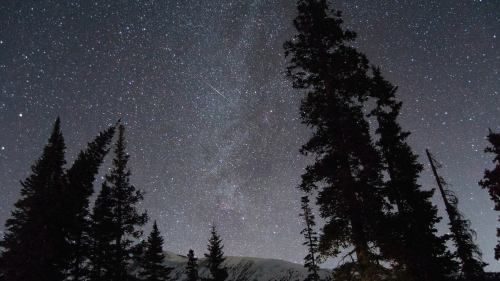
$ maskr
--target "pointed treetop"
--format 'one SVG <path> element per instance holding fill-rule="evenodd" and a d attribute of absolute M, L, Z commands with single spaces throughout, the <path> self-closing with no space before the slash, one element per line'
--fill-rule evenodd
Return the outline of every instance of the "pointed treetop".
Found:
<path fill-rule="evenodd" d="M 188 258 L 188 262 L 185 268 L 185 272 L 187 276 L 187 281 L 197 281 L 198 279 L 198 270 L 197 259 L 194 254 L 194 250 L 190 249 L 187 256 Z"/>
<path fill-rule="evenodd" d="M 205 253 L 204 255 L 207 259 L 207 267 L 210 271 L 215 281 L 224 281 L 228 275 L 226 269 L 220 265 L 227 259 L 224 256 L 222 241 L 217 233 L 215 224 L 213 224 L 211 232 L 211 236 L 209 240 L 209 243 L 207 247 L 209 254 Z"/>

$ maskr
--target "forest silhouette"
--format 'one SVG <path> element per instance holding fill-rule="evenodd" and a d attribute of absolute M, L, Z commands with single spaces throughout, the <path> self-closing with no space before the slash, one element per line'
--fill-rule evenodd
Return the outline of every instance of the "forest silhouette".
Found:
<path fill-rule="evenodd" d="M 339 258 L 342 262 L 332 270 L 332 280 L 357 280 L 364 281 L 387 280 L 488 280 L 481 251 L 475 243 L 475 233 L 470 226 L 470 222 L 459 210 L 459 199 L 438 173 L 440 165 L 435 156 L 427 152 L 439 192 L 444 201 L 450 232 L 439 237 L 436 226 L 443 219 L 438 216 L 438 208 L 429 201 L 437 193 L 435 188 L 424 188 L 417 182 L 424 167 L 406 140 L 411 135 L 400 126 L 398 118 L 404 104 L 397 99 L 397 88 L 384 78 L 379 67 L 371 64 L 365 55 L 352 46 L 357 33 L 343 28 L 342 13 L 329 6 L 326 0 L 298 0 L 298 15 L 292 23 L 298 33 L 284 44 L 287 66 L 285 73 L 293 88 L 304 95 L 298 110 L 303 123 L 313 131 L 310 139 L 299 148 L 301 154 L 314 156 L 314 162 L 306 167 L 298 187 L 302 193 L 301 207 L 304 224 L 303 234 L 307 251 L 303 264 L 309 269 L 308 281 L 319 281 L 318 266 L 328 258 Z M 126 150 L 125 127 L 119 122 L 98 134 L 77 157 L 70 167 L 66 168 L 65 144 L 59 116 L 41 155 L 31 167 L 31 173 L 21 184 L 21 196 L 5 224 L 6 232 L 0 244 L 0 280 L 12 281 L 105 280 L 169 280 L 172 268 L 165 266 L 162 246 L 164 242 L 155 220 L 151 232 L 144 242 L 142 228 L 148 221 L 148 213 L 139 211 L 137 205 L 146 195 L 132 184 L 132 174 L 128 167 L 129 156 Z M 487 139 L 491 144 L 484 152 L 493 154 L 494 165 L 479 182 L 480 187 L 488 190 L 496 210 L 500 212 L 500 134 L 490 130 Z M 228 277 L 221 238 L 213 222 L 206 255 L 210 278 L 204 280 L 225 281 Z M 113 154 L 112 167 L 106 175 L 92 209 L 90 202 L 97 176 L 107 154 Z M 189 250 L 185 274 L 188 280 L 199 280 L 197 262 L 193 251 Z M 311 204 L 319 208 L 319 215 L 325 223 L 317 226 Z M 500 257 L 500 242 L 491 249 L 498 261 Z M 132 265 L 138 265 L 140 269 L 137 274 L 132 273 Z M 370 134 L 370 126 L 376 126 L 375 135 Z"/>

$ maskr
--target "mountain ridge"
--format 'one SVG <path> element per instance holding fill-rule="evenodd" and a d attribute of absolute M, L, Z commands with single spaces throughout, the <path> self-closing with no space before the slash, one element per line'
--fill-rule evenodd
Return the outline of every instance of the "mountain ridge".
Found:
<path fill-rule="evenodd" d="M 241 257 L 228 256 L 222 265 L 226 268 L 229 275 L 226 280 L 237 281 L 303 281 L 309 273 L 307 269 L 302 265 L 287 261 L 267 258 Z M 163 251 L 165 258 L 165 264 L 173 269 L 170 275 L 171 280 L 182 281 L 186 280 L 186 276 L 184 272 L 188 259 L 186 256 L 167 251 Z M 199 276 L 205 278 L 211 277 L 209 271 L 206 266 L 206 258 L 198 258 L 198 264 Z M 321 269 L 319 272 L 320 280 L 327 281 L 331 281 L 331 270 Z M 138 269 L 137 265 L 132 267 L 134 274 Z"/>

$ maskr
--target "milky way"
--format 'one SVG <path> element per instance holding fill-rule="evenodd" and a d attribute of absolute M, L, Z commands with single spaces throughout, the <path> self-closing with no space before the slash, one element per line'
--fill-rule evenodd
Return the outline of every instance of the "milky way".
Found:
<path fill-rule="evenodd" d="M 295 1 L 125 1 L 2 1 L 0 8 L 0 209 L 0 223 L 5 222 L 19 196 L 20 184 L 30 173 L 30 166 L 40 156 L 56 117 L 61 116 L 67 148 L 67 159 L 70 164 L 80 150 L 101 130 L 121 119 L 126 128 L 132 183 L 147 193 L 139 208 L 147 209 L 151 219 L 146 233 L 155 219 L 165 239 L 164 249 L 184 255 L 191 247 L 199 257 L 205 251 L 211 223 L 216 223 L 224 243 L 226 255 L 274 258 L 301 263 L 306 251 L 302 244 L 300 212 L 300 193 L 296 187 L 305 166 L 311 159 L 300 155 L 298 150 L 312 132 L 300 123 L 298 106 L 304 93 L 294 90 L 283 74 L 286 64 L 282 44 L 295 35 L 292 21 L 296 14 Z M 399 86 L 398 97 L 404 104 L 400 120 L 405 130 L 412 131 L 409 141 L 426 168 L 420 182 L 426 190 L 435 187 L 424 152 L 427 147 L 444 166 L 439 172 L 458 194 L 460 201 L 459 209 L 470 219 L 489 270 L 500 271 L 500 264 L 492 258 L 498 216 L 487 193 L 477 185 L 486 168 L 493 169 L 492 156 L 483 153 L 488 128 L 500 132 L 499 69 L 500 5 L 494 1 L 451 0 L 441 1 L 333 1 L 333 8 L 343 11 L 344 26 L 359 33 L 355 46 L 377 65 L 388 80 Z M 447 231 L 447 219 L 439 225 L 441 235 Z M 323 266 L 331 268 L 337 264 L 333 259 Z M 443 210 L 437 193 L 433 201 Z M 108 158 L 102 173 L 111 165 Z"/>

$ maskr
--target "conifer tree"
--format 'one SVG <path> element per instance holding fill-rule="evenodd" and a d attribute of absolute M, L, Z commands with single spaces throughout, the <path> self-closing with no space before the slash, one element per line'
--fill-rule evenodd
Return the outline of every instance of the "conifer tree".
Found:
<path fill-rule="evenodd" d="M 146 249 L 142 258 L 140 264 L 142 268 L 139 274 L 144 280 L 149 281 L 159 281 L 170 280 L 169 275 L 173 268 L 168 267 L 164 264 L 165 258 L 163 254 L 163 246 L 164 240 L 159 231 L 155 219 L 152 231 L 148 237 L 146 245 Z"/>
<path fill-rule="evenodd" d="M 495 156 L 492 162 L 497 164 L 493 170 L 485 170 L 484 179 L 479 182 L 479 185 L 483 188 L 488 189 L 491 198 L 495 204 L 494 210 L 500 211 L 500 133 L 495 133 L 490 129 L 488 134 L 487 139 L 492 146 L 490 147 L 486 147 L 484 151 L 486 153 L 494 153 Z M 499 240 L 494 249 L 494 256 L 496 260 L 500 260 L 500 242 Z M 497 237 L 500 237 L 500 228 L 497 228 Z"/>
<path fill-rule="evenodd" d="M 185 272 L 187 276 L 187 281 L 197 281 L 198 279 L 198 270 L 197 259 L 194 254 L 194 251 L 190 249 L 187 256 L 188 258 L 188 262 L 185 268 Z"/>
<path fill-rule="evenodd" d="M 116 281 L 127 280 L 131 278 L 128 271 L 131 259 L 138 258 L 138 249 L 142 244 L 134 244 L 134 240 L 139 239 L 142 235 L 141 227 L 146 223 L 148 218 L 146 212 L 139 214 L 136 208 L 136 204 L 143 200 L 143 193 L 130 183 L 130 179 L 131 173 L 127 167 L 129 156 L 126 152 L 126 144 L 124 136 L 124 126 L 119 124 L 118 131 L 118 138 L 114 147 L 114 152 L 113 167 L 110 173 L 105 176 L 105 182 L 103 183 L 102 190 L 109 191 L 109 196 L 101 196 L 106 199 L 108 205 L 103 206 L 106 214 L 112 222 L 107 226 L 103 225 L 105 233 L 96 234 L 112 238 L 112 243 L 105 247 L 109 246 L 109 255 L 104 256 L 107 258 L 105 265 L 108 266 L 105 271 L 109 281 Z"/>
<path fill-rule="evenodd" d="M 318 281 L 319 279 L 318 271 L 319 269 L 317 257 L 318 247 L 318 241 L 317 234 L 314 230 L 315 225 L 314 216 L 309 206 L 309 196 L 303 196 L 301 200 L 302 204 L 302 211 L 301 215 L 304 219 L 305 224 L 305 228 L 301 232 L 306 240 L 303 244 L 308 247 L 308 253 L 304 259 L 304 267 L 308 268 L 309 274 L 306 281 Z"/>
<path fill-rule="evenodd" d="M 406 140 L 410 133 L 402 131 L 397 119 L 403 103 L 395 101 L 395 93 L 397 88 L 383 78 L 380 69 L 373 67 L 373 84 L 371 94 L 376 99 L 377 107 L 370 113 L 378 120 L 378 128 L 375 132 L 381 136 L 377 143 L 389 178 L 385 183 L 384 194 L 397 210 L 389 215 L 388 233 L 382 235 L 387 238 L 382 250 L 387 255 L 396 263 L 395 271 L 404 271 L 406 280 L 445 280 L 456 271 L 456 266 L 452 259 L 451 254 L 446 250 L 445 239 L 436 236 L 435 224 L 442 220 L 437 215 L 437 208 L 429 201 L 435 190 L 423 191 L 417 181 L 424 166 L 417 162 L 417 156 L 412 151 Z"/>
<path fill-rule="evenodd" d="M 65 147 L 64 140 L 60 127 L 61 123 L 58 116 L 50 136 L 41 156 L 31 168 L 32 173 L 25 181 L 21 182 L 21 198 L 14 204 L 15 208 L 12 212 L 12 217 L 7 220 L 4 239 L 0 244 L 3 249 L 1 260 L 3 279 L 10 281 L 29 281 L 33 280 L 48 281 L 64 280 L 65 276 L 64 272 L 69 268 L 69 258 L 66 250 L 69 246 L 65 236 L 65 229 L 61 227 L 64 220 L 63 199 L 63 193 L 66 182 L 64 166 L 66 162 L 64 158 Z"/>
<path fill-rule="evenodd" d="M 132 239 L 139 239 L 143 233 L 140 228 L 147 222 L 148 217 L 146 212 L 139 214 L 135 205 L 144 199 L 142 191 L 136 189 L 130 182 L 131 173 L 127 166 L 129 155 L 125 152 L 126 146 L 124 135 L 124 126 L 119 124 L 118 137 L 114 151 L 115 157 L 113 160 L 113 168 L 110 174 L 105 177 L 105 184 L 110 184 L 111 192 L 111 196 L 113 200 L 113 214 L 115 230 L 113 231 L 114 241 L 112 253 L 113 257 L 112 273 L 113 277 L 112 281 L 119 281 L 128 279 L 128 272 L 129 262 L 136 252 L 136 248 Z"/>
<path fill-rule="evenodd" d="M 76 281 L 80 280 L 81 276 L 86 274 L 84 266 L 90 246 L 88 237 L 89 225 L 89 198 L 94 192 L 93 184 L 96 176 L 103 161 L 109 150 L 108 148 L 115 131 L 115 126 L 112 126 L 97 136 L 92 142 L 88 143 L 86 150 L 80 152 L 77 158 L 71 167 L 67 172 L 68 186 L 65 191 L 65 211 L 68 233 L 68 241 L 74 241 L 68 249 L 72 262 L 70 273 L 72 280 Z"/>
<path fill-rule="evenodd" d="M 211 232 L 211 236 L 209 240 L 209 244 L 207 245 L 208 253 L 203 254 L 207 259 L 207 268 L 209 269 L 212 276 L 212 281 L 224 281 L 228 276 L 226 268 L 222 267 L 222 263 L 227 259 L 224 256 L 222 240 L 217 233 L 215 224 L 213 224 Z"/>
<path fill-rule="evenodd" d="M 474 242 L 476 235 L 475 231 L 471 229 L 469 220 L 465 218 L 463 214 L 458 211 L 458 198 L 451 190 L 443 188 L 448 184 L 438 174 L 436 169 L 442 167 L 433 157 L 427 149 L 426 151 L 434 175 L 443 199 L 450 222 L 449 224 L 452 238 L 456 249 L 455 254 L 459 258 L 461 265 L 461 276 L 464 280 L 473 281 L 480 281 L 485 280 L 484 268 L 487 264 L 482 261 L 482 254 L 480 249 Z"/>
<path fill-rule="evenodd" d="M 113 234 L 114 232 L 116 222 L 114 218 L 113 207 L 115 202 L 111 196 L 111 190 L 109 186 L 104 183 L 95 202 L 92 213 L 90 216 L 89 247 L 88 261 L 89 265 L 88 276 L 90 281 L 105 281 L 112 280 L 112 262 L 113 258 L 112 245 L 114 238 Z"/>
<path fill-rule="evenodd" d="M 290 58 L 286 73 L 293 83 L 293 88 L 306 90 L 306 97 L 302 101 L 300 109 L 302 122 L 313 129 L 313 135 L 307 143 L 302 146 L 301 153 L 305 155 L 313 154 L 317 157 L 315 163 L 307 167 L 299 187 L 306 193 L 318 189 L 317 203 L 320 208 L 320 215 L 327 221 L 320 236 L 319 251 L 324 256 L 338 256 L 343 248 L 353 247 L 356 258 L 354 268 L 361 281 L 374 280 L 383 270 L 378 264 L 378 246 L 385 205 L 381 191 L 382 183 L 380 155 L 372 143 L 368 123 L 365 119 L 362 108 L 368 97 L 371 82 L 367 75 L 369 67 L 366 57 L 350 46 L 357 35 L 354 32 L 342 29 L 341 13 L 329 8 L 326 0 L 298 0 L 297 5 L 299 14 L 293 23 L 298 32 L 294 39 L 284 43 L 285 55 Z"/>

